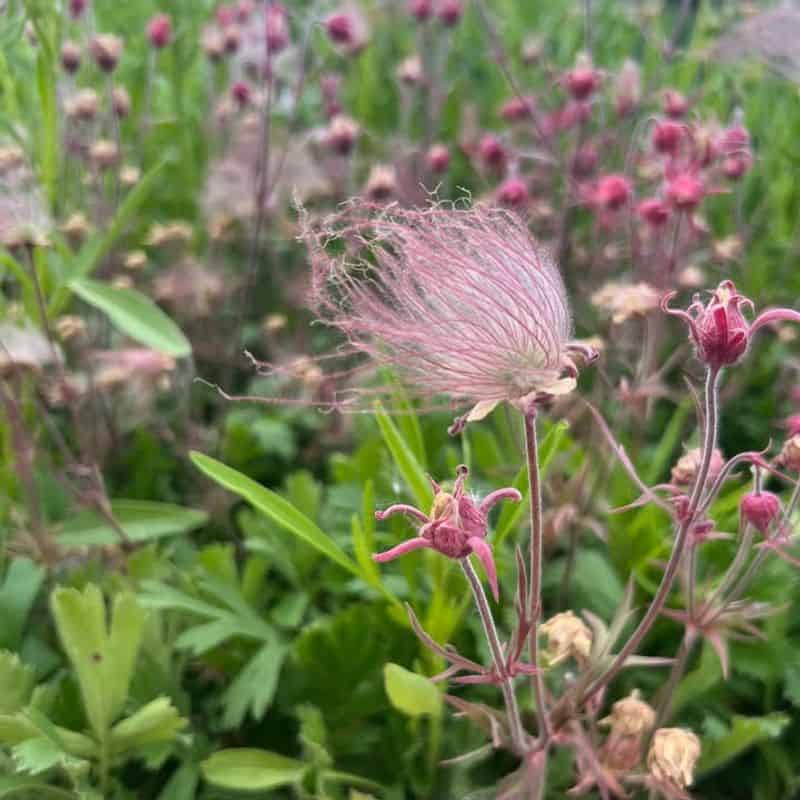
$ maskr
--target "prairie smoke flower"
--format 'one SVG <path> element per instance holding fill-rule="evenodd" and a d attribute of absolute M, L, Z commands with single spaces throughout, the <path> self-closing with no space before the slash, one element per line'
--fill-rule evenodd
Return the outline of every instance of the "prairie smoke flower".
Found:
<path fill-rule="evenodd" d="M 397 188 L 397 172 L 394 166 L 382 164 L 375 164 L 371 169 L 364 188 L 364 193 L 370 200 L 377 201 L 385 201 L 393 196 Z"/>
<path fill-rule="evenodd" d="M 659 308 L 660 294 L 655 288 L 643 281 L 635 284 L 614 282 L 609 282 L 591 295 L 591 304 L 612 312 L 612 321 L 616 324 L 620 324 L 635 316 L 643 316 L 654 311 Z"/>
<path fill-rule="evenodd" d="M 525 205 L 529 199 L 529 194 L 526 182 L 521 177 L 510 177 L 503 182 L 498 188 L 497 193 L 498 200 L 501 204 L 509 207 L 518 208 Z"/>
<path fill-rule="evenodd" d="M 577 367 L 570 356 L 578 352 L 590 358 L 595 354 L 587 348 L 570 342 L 571 324 L 566 292 L 556 265 L 517 216 L 501 209 L 478 206 L 468 209 L 435 207 L 422 211 L 390 207 L 381 214 L 375 206 L 357 205 L 339 219 L 342 226 L 338 236 L 362 248 L 362 257 L 355 265 L 345 256 L 331 259 L 324 250 L 332 231 L 313 236 L 307 233 L 313 267 L 313 305 L 320 316 L 347 336 L 353 349 L 403 373 L 418 396 L 450 395 L 456 401 L 477 403 L 464 422 L 480 419 L 505 400 L 524 407 L 541 395 L 566 394 L 576 386 Z"/>
<path fill-rule="evenodd" d="M 701 452 L 699 448 L 693 448 L 680 457 L 671 470 L 671 480 L 674 485 L 681 486 L 687 486 L 693 483 L 701 462 Z M 714 480 L 723 468 L 725 461 L 721 451 L 716 448 L 712 452 L 708 472 L 709 479 Z"/>
<path fill-rule="evenodd" d="M 531 119 L 535 106 L 535 101 L 533 97 L 526 97 L 514 96 L 505 102 L 500 109 L 500 114 L 506 121 L 515 122 Z"/>
<path fill-rule="evenodd" d="M 634 690 L 630 695 L 614 703 L 610 715 L 602 720 L 600 724 L 611 728 L 612 734 L 623 736 L 640 736 L 649 731 L 655 723 L 656 714 L 653 708 L 647 703 L 641 699 L 639 690 Z"/>
<path fill-rule="evenodd" d="M 280 2 L 271 2 L 266 8 L 264 13 L 265 17 L 265 36 L 268 49 L 272 54 L 276 54 L 285 49 L 288 45 L 290 40 L 289 23 L 286 9 Z"/>
<path fill-rule="evenodd" d="M 642 219 L 649 225 L 655 228 L 663 226 L 668 220 L 670 216 L 670 207 L 659 198 L 648 198 L 641 201 L 637 208 L 637 212 Z"/>
<path fill-rule="evenodd" d="M 123 42 L 121 38 L 112 34 L 99 34 L 92 39 L 89 46 L 92 55 L 98 67 L 103 71 L 109 73 L 114 71 L 121 56 L 123 48 Z"/>
<path fill-rule="evenodd" d="M 743 496 L 740 503 L 740 512 L 743 519 L 752 525 L 760 534 L 765 535 L 773 521 L 781 515 L 781 506 L 779 498 L 771 492 L 765 491 L 754 491 Z"/>
<path fill-rule="evenodd" d="M 434 144 L 428 151 L 425 158 L 426 164 L 430 171 L 436 174 L 444 173 L 448 170 L 450 162 L 450 154 L 448 148 L 442 144 Z"/>
<path fill-rule="evenodd" d="M 617 116 L 623 117 L 628 115 L 638 106 L 641 99 L 641 71 L 639 65 L 631 59 L 626 59 L 615 81 L 614 91 Z"/>
<path fill-rule="evenodd" d="M 494 560 L 491 549 L 486 540 L 488 532 L 488 514 L 497 503 L 505 499 L 520 502 L 522 497 L 519 491 L 511 487 L 495 490 L 479 502 L 467 495 L 464 486 L 468 473 L 467 467 L 462 465 L 457 469 L 457 476 L 452 493 L 442 491 L 439 485 L 431 480 L 434 490 L 434 499 L 430 513 L 426 514 L 418 509 L 408 505 L 396 504 L 382 511 L 376 511 L 375 518 L 381 521 L 395 514 L 403 514 L 421 524 L 418 535 L 384 552 L 372 555 L 375 562 L 384 563 L 421 548 L 430 548 L 450 558 L 463 559 L 472 554 L 476 555 L 483 565 L 495 599 L 500 599 Z"/>
<path fill-rule="evenodd" d="M 564 83 L 568 91 L 575 100 L 582 101 L 586 100 L 599 88 L 601 81 L 601 73 L 595 70 L 588 55 L 582 54 L 577 57 L 575 67 L 564 76 Z"/>
<path fill-rule="evenodd" d="M 683 140 L 685 133 L 685 128 L 683 124 L 670 119 L 658 121 L 654 127 L 652 139 L 654 149 L 659 153 L 663 154 L 674 155 L 676 154 Z"/>
<path fill-rule="evenodd" d="M 440 22 L 446 27 L 451 27 L 457 25 L 463 14 L 463 8 L 461 0 L 439 0 L 436 9 L 436 15 Z"/>
<path fill-rule="evenodd" d="M 351 118 L 341 114 L 334 116 L 324 134 L 324 141 L 327 146 L 336 153 L 343 156 L 350 154 L 353 148 L 360 131 L 359 125 Z"/>
<path fill-rule="evenodd" d="M 676 119 L 684 117 L 688 110 L 689 105 L 687 99 L 678 90 L 669 89 L 664 92 L 662 106 L 664 113 L 669 117 Z"/>
<path fill-rule="evenodd" d="M 677 174 L 669 179 L 666 186 L 666 197 L 673 206 L 680 211 L 693 211 L 700 203 L 708 192 L 702 180 L 696 172 L 692 170 Z"/>
<path fill-rule="evenodd" d="M 608 174 L 599 179 L 592 195 L 593 202 L 602 209 L 610 211 L 617 211 L 626 205 L 632 193 L 632 188 L 629 179 L 623 175 L 617 174 Z"/>
<path fill-rule="evenodd" d="M 720 283 L 704 307 L 697 295 L 687 311 L 669 308 L 669 303 L 676 293 L 668 293 L 662 300 L 662 308 L 665 312 L 681 317 L 688 326 L 690 335 L 695 345 L 698 358 L 713 369 L 735 364 L 744 356 L 754 333 L 760 328 L 778 321 L 800 322 L 800 312 L 785 308 L 771 309 L 763 312 L 751 323 L 746 320 L 742 313 L 743 306 L 753 308 L 753 303 L 750 299 L 738 294 L 732 281 L 726 280 Z"/>
<path fill-rule="evenodd" d="M 499 174 L 504 171 L 508 158 L 508 154 L 506 148 L 498 137 L 492 134 L 486 134 L 480 141 L 478 145 L 478 151 L 481 161 L 486 168 Z"/>
<path fill-rule="evenodd" d="M 351 5 L 329 15 L 324 21 L 324 25 L 329 38 L 342 54 L 350 56 L 358 54 L 367 44 L 369 37 L 369 33 L 364 15 L 356 5 Z"/>
<path fill-rule="evenodd" d="M 408 12 L 419 22 L 425 22 L 432 16 L 433 10 L 433 5 L 432 0 L 409 0 L 408 5 Z"/>
<path fill-rule="evenodd" d="M 73 74 L 79 69 L 81 61 L 81 50 L 79 45 L 70 40 L 65 40 L 61 46 L 60 57 L 61 65 L 66 72 Z"/>
<path fill-rule="evenodd" d="M 662 782 L 673 788 L 684 789 L 692 784 L 694 767 L 701 753 L 701 745 L 697 736 L 690 730 L 678 728 L 660 728 L 655 732 L 647 761 L 647 765 L 651 775 L 657 781 Z"/>

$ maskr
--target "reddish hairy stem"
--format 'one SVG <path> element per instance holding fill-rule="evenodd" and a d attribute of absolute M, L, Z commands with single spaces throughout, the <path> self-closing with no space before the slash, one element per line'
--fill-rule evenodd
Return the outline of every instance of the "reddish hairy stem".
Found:
<path fill-rule="evenodd" d="M 530 550 L 530 564 L 529 617 L 531 624 L 529 643 L 530 664 L 538 669 L 538 623 L 541 617 L 541 601 L 543 537 L 542 504 L 536 424 L 536 407 L 532 404 L 524 413 L 526 441 L 526 452 L 528 468 L 531 533 Z M 545 747 L 550 737 L 550 730 L 545 703 L 545 694 L 542 673 L 538 670 L 531 678 L 536 707 L 540 744 Z"/>
<path fill-rule="evenodd" d="M 495 671 L 498 677 L 506 706 L 513 750 L 518 755 L 522 756 L 527 751 L 527 735 L 523 727 L 512 680 L 508 674 L 505 664 L 503 652 L 489 605 L 482 584 L 470 562 L 468 556 L 459 560 L 463 571 L 470 585 L 483 626 L 487 641 L 489 645 Z"/>
<path fill-rule="evenodd" d="M 661 613 L 677 576 L 696 517 L 700 498 L 706 481 L 713 451 L 716 443 L 718 422 L 717 395 L 720 370 L 709 367 L 706 376 L 705 399 L 706 423 L 702 459 L 691 494 L 689 506 L 684 520 L 679 527 L 671 555 L 655 597 L 635 631 L 619 652 L 608 670 L 595 681 L 583 695 L 580 702 L 585 703 L 613 680 L 623 667 L 628 657 L 634 653 Z"/>

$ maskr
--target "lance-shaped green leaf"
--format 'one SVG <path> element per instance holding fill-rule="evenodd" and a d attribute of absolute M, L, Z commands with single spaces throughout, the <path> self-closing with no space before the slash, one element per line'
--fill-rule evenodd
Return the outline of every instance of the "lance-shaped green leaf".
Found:
<path fill-rule="evenodd" d="M 387 663 L 384 668 L 384 683 L 386 692 L 392 705 L 404 714 L 414 717 L 424 715 L 438 717 L 442 710 L 442 695 L 430 679 L 410 671 L 397 664 Z"/>
<path fill-rule="evenodd" d="M 35 684 L 35 674 L 32 668 L 22 663 L 17 654 L 6 651 L 0 651 L 0 714 L 12 714 L 20 710 L 28 703 Z"/>
<path fill-rule="evenodd" d="M 135 713 L 119 722 L 111 729 L 110 738 L 112 750 L 117 753 L 143 748 L 155 744 L 172 742 L 186 723 L 168 697 L 160 697 L 139 708 Z"/>

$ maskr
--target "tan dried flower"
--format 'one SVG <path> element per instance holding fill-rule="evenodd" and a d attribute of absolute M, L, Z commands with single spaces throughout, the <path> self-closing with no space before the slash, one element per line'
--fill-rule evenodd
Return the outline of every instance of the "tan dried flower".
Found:
<path fill-rule="evenodd" d="M 693 482 L 701 463 L 701 452 L 699 448 L 689 449 L 676 463 L 671 470 L 671 482 L 680 486 L 687 486 Z M 713 480 L 718 475 L 724 464 L 724 457 L 719 449 L 715 449 L 712 454 L 709 469 L 708 477 Z"/>
<path fill-rule="evenodd" d="M 76 246 L 80 245 L 87 237 L 91 231 L 91 227 L 85 215 L 81 212 L 75 212 L 70 215 L 65 222 L 61 225 L 60 229 L 71 245 Z"/>
<path fill-rule="evenodd" d="M 119 173 L 119 178 L 122 185 L 128 187 L 134 186 L 139 182 L 141 175 L 140 170 L 136 167 L 131 165 L 127 165 L 122 167 Z"/>
<path fill-rule="evenodd" d="M 610 727 L 612 734 L 622 736 L 640 736 L 648 731 L 653 727 L 656 717 L 654 709 L 647 703 L 640 699 L 640 690 L 634 690 L 630 695 L 614 703 L 610 715 L 602 720 L 600 724 Z"/>
<path fill-rule="evenodd" d="M 377 164 L 372 167 L 365 185 L 364 193 L 371 199 L 376 201 L 380 201 L 388 199 L 394 194 L 397 188 L 397 174 L 394 166 L 390 165 Z"/>
<path fill-rule="evenodd" d="M 122 53 L 123 47 L 123 42 L 121 38 L 112 34 L 99 34 L 93 38 L 90 44 L 90 51 L 98 67 L 105 72 L 112 72 L 116 67 Z"/>
<path fill-rule="evenodd" d="M 262 326 L 265 332 L 271 335 L 275 335 L 281 331 L 286 327 L 287 321 L 286 315 L 279 313 L 271 313 L 263 321 Z"/>
<path fill-rule="evenodd" d="M 76 315 L 65 315 L 58 318 L 55 325 L 56 331 L 62 340 L 67 341 L 82 337 L 86 331 L 86 323 L 82 318 Z"/>
<path fill-rule="evenodd" d="M 415 55 L 405 58 L 398 66 L 396 72 L 397 79 L 402 83 L 410 86 L 414 86 L 420 83 L 423 74 L 422 63 L 419 57 Z"/>
<path fill-rule="evenodd" d="M 691 785 L 694 778 L 693 771 L 701 752 L 701 744 L 699 739 L 691 730 L 679 728 L 661 728 L 655 732 L 647 760 L 648 769 L 652 777 L 659 781 L 670 784 L 678 788 L 685 788 Z"/>
<path fill-rule="evenodd" d="M 94 142 L 90 147 L 89 154 L 92 162 L 96 168 L 102 170 L 107 169 L 113 166 L 118 162 L 120 155 L 118 147 L 114 141 L 102 139 Z"/>
<path fill-rule="evenodd" d="M 780 464 L 789 469 L 796 472 L 800 472 L 800 434 L 796 434 L 785 441 L 778 459 Z"/>
<path fill-rule="evenodd" d="M 124 261 L 125 268 L 132 270 L 139 270 L 146 266 L 148 262 L 147 254 L 142 250 L 134 250 L 126 254 Z"/>
<path fill-rule="evenodd" d="M 150 246 L 155 247 L 163 247 L 171 245 L 184 245 L 192 240 L 193 232 L 193 228 L 189 223 L 181 221 L 175 221 L 165 224 L 156 224 L 150 229 L 146 243 Z"/>
<path fill-rule="evenodd" d="M 591 651 L 592 643 L 592 633 L 590 628 L 578 617 L 571 611 L 565 611 L 553 616 L 539 627 L 539 631 L 547 637 L 547 645 L 548 655 L 552 664 L 557 663 L 571 657 L 581 664 L 587 661 Z"/>
<path fill-rule="evenodd" d="M 131 101 L 130 96 L 126 88 L 121 86 L 116 86 L 112 91 L 112 106 L 115 114 L 120 118 L 124 118 L 128 116 L 131 106 Z"/>
<path fill-rule="evenodd" d="M 85 121 L 90 121 L 94 119 L 97 114 L 99 106 L 99 98 L 97 92 L 89 88 L 79 90 L 73 97 L 66 98 L 63 105 L 65 115 L 69 118 L 79 119 Z"/>
<path fill-rule="evenodd" d="M 612 322 L 619 324 L 635 316 L 643 316 L 659 309 L 661 293 L 654 287 L 644 282 L 635 283 L 609 282 L 594 293 L 591 298 L 592 304 L 612 313 Z"/>

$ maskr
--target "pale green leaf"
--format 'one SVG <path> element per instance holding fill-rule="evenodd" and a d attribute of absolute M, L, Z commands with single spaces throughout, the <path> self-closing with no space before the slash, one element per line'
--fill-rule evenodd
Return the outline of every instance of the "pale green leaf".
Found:
<path fill-rule="evenodd" d="M 70 282 L 69 287 L 73 291 L 87 303 L 104 312 L 118 330 L 142 344 L 169 356 L 182 357 L 190 355 L 191 346 L 188 340 L 172 319 L 163 312 L 150 298 L 134 289 L 120 288 L 86 278 L 78 278 Z"/>
<path fill-rule="evenodd" d="M 392 705 L 404 714 L 414 717 L 422 715 L 437 717 L 442 713 L 442 695 L 430 679 L 410 671 L 396 664 L 388 663 L 384 666 L 384 684 L 387 695 Z"/>
<path fill-rule="evenodd" d="M 703 737 L 703 749 L 698 768 L 698 776 L 710 772 L 723 765 L 754 745 L 762 741 L 778 738 L 790 722 L 790 718 L 784 714 L 777 712 L 761 717 L 734 716 L 729 732 L 718 738 Z"/>
<path fill-rule="evenodd" d="M 139 709 L 133 714 L 117 723 L 111 730 L 110 741 L 114 752 L 119 753 L 161 743 L 170 743 L 186 725 L 186 720 L 181 716 L 168 697 L 159 697 Z"/>
<path fill-rule="evenodd" d="M 297 783 L 301 780 L 308 767 L 303 763 L 269 751 L 250 748 L 239 748 L 219 751 L 200 764 L 204 779 L 214 785 L 227 789 L 251 791 L 263 791 Z"/>
<path fill-rule="evenodd" d="M 28 703 L 35 684 L 35 674 L 33 668 L 22 663 L 17 654 L 2 650 L 0 654 L 0 714 L 12 714 L 20 710 Z"/>

